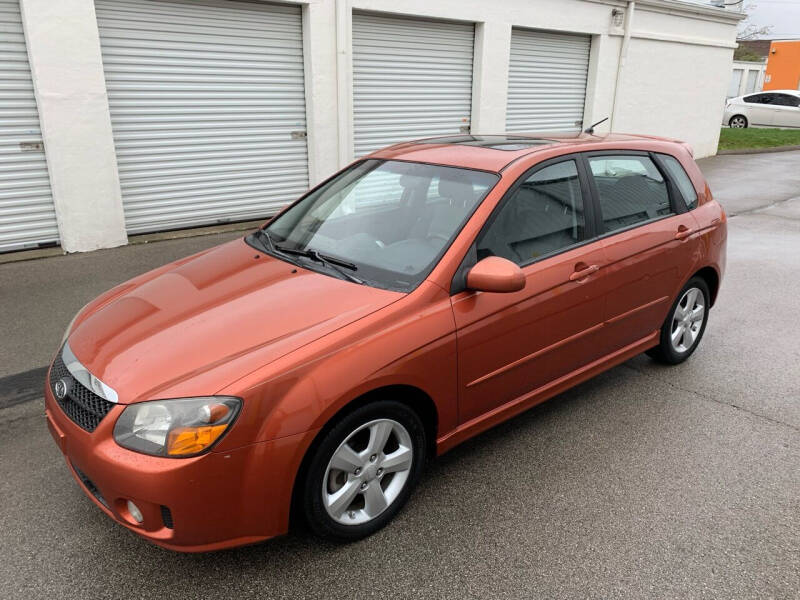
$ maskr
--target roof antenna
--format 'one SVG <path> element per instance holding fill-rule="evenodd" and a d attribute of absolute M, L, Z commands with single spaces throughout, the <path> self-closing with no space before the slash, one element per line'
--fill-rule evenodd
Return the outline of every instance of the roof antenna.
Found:
<path fill-rule="evenodd" d="M 591 125 L 586 129 L 585 128 L 584 133 L 588 134 L 593 135 L 595 127 L 601 124 L 609 119 L 609 117 L 607 117 Z"/>

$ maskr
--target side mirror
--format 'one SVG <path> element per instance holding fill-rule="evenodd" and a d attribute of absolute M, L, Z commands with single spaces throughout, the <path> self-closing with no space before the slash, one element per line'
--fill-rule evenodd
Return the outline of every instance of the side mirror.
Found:
<path fill-rule="evenodd" d="M 525 287 L 526 281 L 524 274 L 518 265 L 502 257 L 490 256 L 478 262 L 467 274 L 466 282 L 469 289 L 479 291 L 499 293 L 507 293 L 521 290 Z"/>

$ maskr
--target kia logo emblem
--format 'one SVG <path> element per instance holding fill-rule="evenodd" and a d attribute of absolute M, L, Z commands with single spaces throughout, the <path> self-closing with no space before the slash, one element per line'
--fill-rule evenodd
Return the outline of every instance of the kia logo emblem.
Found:
<path fill-rule="evenodd" d="M 54 388 L 54 392 L 57 398 L 61 400 L 65 398 L 68 392 L 68 388 L 69 388 L 67 380 L 62 378 L 55 383 Z"/>

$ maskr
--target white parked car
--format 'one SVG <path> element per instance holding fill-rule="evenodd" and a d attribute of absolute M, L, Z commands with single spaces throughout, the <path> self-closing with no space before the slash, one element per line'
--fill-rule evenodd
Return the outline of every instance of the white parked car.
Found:
<path fill-rule="evenodd" d="M 723 125 L 728 125 L 733 128 L 742 128 L 752 126 L 781 127 L 795 127 L 800 128 L 800 91 L 794 90 L 774 90 L 766 92 L 760 92 L 727 99 L 723 120 Z"/>

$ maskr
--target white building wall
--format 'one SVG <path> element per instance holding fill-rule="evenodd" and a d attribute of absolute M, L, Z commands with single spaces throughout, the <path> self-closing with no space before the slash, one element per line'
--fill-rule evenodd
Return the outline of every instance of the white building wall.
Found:
<path fill-rule="evenodd" d="M 62 248 L 67 252 L 84 251 L 127 244 L 118 174 L 100 48 L 98 28 L 92 0 L 21 0 L 21 11 L 51 183 Z"/>
<path fill-rule="evenodd" d="M 472 132 L 493 134 L 504 130 L 511 27 L 589 34 L 592 40 L 584 120 L 587 124 L 612 115 L 623 28 L 612 17 L 612 10 L 626 10 L 628 0 L 336 0 L 286 0 L 303 6 L 304 50 L 310 182 L 314 185 L 353 159 L 352 110 L 352 10 L 359 10 L 476 23 L 473 81 Z M 125 244 L 125 231 L 93 0 L 21 0 L 30 56 L 63 246 L 66 251 L 79 251 Z M 698 157 L 715 153 L 725 92 L 728 85 L 739 14 L 670 0 L 637 0 L 630 45 L 617 99 L 615 130 L 681 138 L 693 145 Z M 608 132 L 608 121 L 596 129 L 599 135 Z"/>
<path fill-rule="evenodd" d="M 305 73 L 306 107 L 306 120 L 308 136 L 309 176 L 310 184 L 314 185 L 323 180 L 338 169 L 339 140 L 342 134 L 338 106 L 338 66 L 336 24 L 337 15 L 335 2 L 317 0 L 313 0 L 303 5 L 303 34 Z"/>
<path fill-rule="evenodd" d="M 476 134 L 490 134 L 504 131 L 506 118 L 508 78 L 512 27 L 509 23 L 497 22 L 483 22 L 476 25 L 475 38 L 471 122 L 471 133 Z"/>
<path fill-rule="evenodd" d="M 700 47 L 694 45 L 636 38 L 631 41 L 624 77 L 617 97 L 618 117 L 613 129 L 622 132 L 650 134 L 681 139 L 692 144 L 696 158 L 715 154 L 719 138 L 724 96 L 728 85 L 733 49 L 721 47 Z"/>

